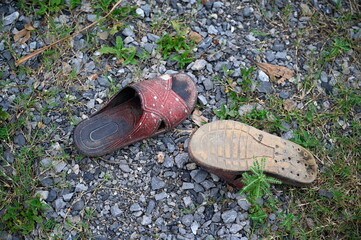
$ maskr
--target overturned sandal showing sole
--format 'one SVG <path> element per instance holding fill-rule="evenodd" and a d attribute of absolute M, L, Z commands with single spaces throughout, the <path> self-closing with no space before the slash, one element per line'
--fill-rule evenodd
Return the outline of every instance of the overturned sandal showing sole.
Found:
<path fill-rule="evenodd" d="M 208 171 L 217 175 L 239 188 L 243 186 L 240 180 L 243 172 L 249 171 L 255 160 L 259 161 L 263 158 L 266 159 L 264 172 L 268 175 L 278 178 L 284 183 L 297 186 L 301 186 L 309 184 L 315 180 L 317 173 L 317 164 L 312 154 L 302 147 L 292 142 L 239 122 L 228 120 L 220 120 L 202 126 L 192 135 L 188 149 L 190 157 L 201 167 Z"/>
<path fill-rule="evenodd" d="M 95 113 L 88 119 L 81 122 L 74 130 L 74 142 L 79 151 L 88 156 L 100 156 L 109 153 L 133 143 L 156 135 L 172 129 L 186 119 L 193 109 L 197 98 L 197 90 L 194 82 L 188 75 L 179 73 L 180 74 L 168 74 L 162 75 L 153 79 L 132 84 L 124 88 L 108 101 L 100 110 Z"/>

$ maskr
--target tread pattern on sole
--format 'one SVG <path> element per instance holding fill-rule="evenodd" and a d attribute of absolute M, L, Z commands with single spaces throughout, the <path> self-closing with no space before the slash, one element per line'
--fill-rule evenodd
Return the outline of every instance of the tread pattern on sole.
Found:
<path fill-rule="evenodd" d="M 222 120 L 203 125 L 192 137 L 189 147 L 191 155 L 198 164 L 207 168 L 223 169 L 228 171 L 239 172 L 249 171 L 255 159 L 260 160 L 265 157 L 266 161 L 265 172 L 293 182 L 304 184 L 310 183 L 316 178 L 317 172 L 317 166 L 314 158 L 311 153 L 302 147 L 294 143 L 271 134 L 259 130 L 245 124 L 229 120 Z"/>

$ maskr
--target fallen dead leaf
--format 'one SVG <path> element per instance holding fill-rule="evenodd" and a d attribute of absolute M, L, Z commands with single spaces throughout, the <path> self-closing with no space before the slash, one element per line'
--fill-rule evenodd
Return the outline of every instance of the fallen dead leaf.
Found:
<path fill-rule="evenodd" d="M 14 42 L 19 44 L 21 45 L 28 41 L 29 40 L 31 35 L 31 31 L 36 30 L 31 24 L 25 24 L 24 29 L 23 29 L 19 31 L 15 34 L 14 35 Z"/>
<path fill-rule="evenodd" d="M 201 42 L 203 39 L 201 35 L 196 32 L 191 32 L 190 35 L 190 39 L 195 41 L 196 44 L 197 42 L 197 44 Z"/>
<path fill-rule="evenodd" d="M 165 158 L 165 156 L 163 152 L 158 152 L 157 157 L 157 162 L 159 163 L 163 163 Z"/>
<path fill-rule="evenodd" d="M 211 0 L 202 0 L 202 4 L 204 5 L 209 1 Z"/>
<path fill-rule="evenodd" d="M 206 117 L 202 116 L 202 112 L 198 109 L 195 109 L 192 114 L 191 117 L 192 121 L 198 126 L 202 126 L 204 124 L 202 123 L 208 122 L 208 119 Z"/>
<path fill-rule="evenodd" d="M 294 71 L 282 66 L 274 65 L 266 63 L 259 63 L 253 60 L 252 58 L 248 57 L 247 57 L 249 60 L 255 64 L 264 72 L 270 77 L 270 81 L 273 82 L 274 82 L 276 78 L 280 78 L 279 79 L 276 83 L 280 84 L 286 80 L 288 80 L 293 77 L 294 73 Z"/>
<path fill-rule="evenodd" d="M 286 111 L 291 111 L 296 108 L 296 104 L 293 100 L 289 99 L 288 99 L 284 101 L 283 106 Z"/>

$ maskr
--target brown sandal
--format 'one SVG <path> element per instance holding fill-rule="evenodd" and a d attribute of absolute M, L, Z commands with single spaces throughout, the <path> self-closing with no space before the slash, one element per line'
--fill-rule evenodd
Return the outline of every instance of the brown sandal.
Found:
<path fill-rule="evenodd" d="M 243 188 L 243 184 L 240 180 L 243 172 L 249 171 L 255 160 L 260 160 L 265 157 L 265 168 L 264 172 L 268 175 L 275 177 L 290 185 L 300 186 L 309 184 L 315 180 L 317 173 L 317 165 L 315 159 L 309 151 L 294 143 L 276 136 L 239 122 L 228 120 L 221 120 L 201 126 L 192 136 L 189 145 L 189 155 L 197 164 L 206 170 L 219 176 L 239 188 Z"/>

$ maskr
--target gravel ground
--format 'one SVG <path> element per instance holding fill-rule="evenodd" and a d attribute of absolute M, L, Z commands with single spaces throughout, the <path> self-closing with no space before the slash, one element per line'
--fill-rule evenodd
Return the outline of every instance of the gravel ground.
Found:
<path fill-rule="evenodd" d="M 310 26 L 310 6 L 330 16 L 336 15 L 327 1 L 314 1 L 307 7 L 301 7 L 298 1 L 209 1 L 203 5 L 194 0 L 123 1 L 137 7 L 136 11 L 140 16 L 124 19 L 126 27 L 113 36 L 103 31 L 113 26 L 105 23 L 75 37 L 66 43 L 54 47 L 54 52 L 59 54 L 59 59 L 48 67 L 42 65 L 44 57 L 39 55 L 23 64 L 38 74 L 36 79 L 26 72 L 16 71 L 14 55 L 23 56 L 55 40 L 48 35 L 49 26 L 43 24 L 44 18 L 22 12 L 13 1 L 5 0 L 0 3 L 0 14 L 3 18 L 2 32 L 13 33 L 24 28 L 25 23 L 31 23 L 37 30 L 25 44 L 14 44 L 11 35 L 0 40 L 0 65 L 3 81 L 8 83 L 0 89 L 0 108 L 10 113 L 17 104 L 14 100 L 22 94 L 33 96 L 35 103 L 31 109 L 26 126 L 23 131 L 14 133 L 13 146 L 4 145 L 6 160 L 10 163 L 14 159 L 13 154 L 22 147 L 31 147 L 31 136 L 38 128 L 51 129 L 45 141 L 37 143 L 45 152 L 44 157 L 35 162 L 39 179 L 38 191 L 50 208 L 46 213 L 46 217 L 59 223 L 61 227 L 52 233 L 64 239 L 75 239 L 86 231 L 86 238 L 99 239 L 257 239 L 262 237 L 252 232 L 248 212 L 250 205 L 237 191 L 215 176 L 201 170 L 188 158 L 187 149 L 190 133 L 198 127 L 189 119 L 172 131 L 134 144 L 100 158 L 90 158 L 79 155 L 73 144 L 72 132 L 77 122 L 88 117 L 106 101 L 115 87 L 123 87 L 131 82 L 141 81 L 160 74 L 181 71 L 174 61 L 163 61 L 157 51 L 156 40 L 161 37 L 166 29 L 153 29 L 151 24 L 163 17 L 167 21 L 181 17 L 192 31 L 196 32 L 203 38 L 195 50 L 196 60 L 188 65 L 185 70 L 196 82 L 199 94 L 198 103 L 205 117 L 212 121 L 217 120 L 212 110 L 220 108 L 221 104 L 227 102 L 225 90 L 214 78 L 223 72 L 222 65 L 233 71 L 232 77 L 237 78 L 241 76 L 241 68 L 254 65 L 245 57 L 249 56 L 258 61 L 287 67 L 297 72 L 294 78 L 279 85 L 270 81 L 268 76 L 257 70 L 253 73 L 255 97 L 267 102 L 268 94 L 281 99 L 291 99 L 298 91 L 298 79 L 303 79 L 307 74 L 307 52 L 321 49 L 317 42 L 302 41 L 299 45 L 295 44 L 298 39 L 297 32 Z M 360 72 L 352 63 L 351 52 L 328 67 L 331 71 L 323 72 L 315 86 L 322 95 L 332 94 L 337 74 L 348 75 L 347 87 L 360 87 Z M 109 45 L 115 42 L 115 36 L 121 36 L 126 44 L 148 52 L 152 57 L 135 65 L 122 66 L 112 56 L 99 54 L 100 45 Z M 72 11 L 55 14 L 54 25 L 62 24 L 80 28 L 92 23 L 98 17 L 88 0 L 84 0 L 80 6 Z M 260 10 L 268 14 L 281 14 L 287 3 L 291 6 L 288 30 L 266 19 Z M 287 210 L 287 196 L 282 193 L 283 186 L 278 186 L 274 191 Z M 279 226 L 272 212 L 268 220 L 275 232 Z M 293 137 L 292 126 L 281 133 L 282 137 L 289 139 Z M 39 239 L 43 237 L 42 233 L 35 230 L 27 239 Z M 326 109 L 329 104 L 326 100 L 318 104 L 318 109 Z M 360 32 L 350 31 L 350 37 L 361 39 Z M 5 239 L 11 239 L 11 234 L 2 233 Z M 75 70 L 76 77 L 73 81 L 69 76 Z M 241 108 L 246 112 L 257 105 Z M 301 108 L 306 103 L 300 100 L 297 107 Z M 65 219 L 77 227 L 66 226 Z M 360 25 L 355 25 L 352 29 L 360 29 Z M 39 114 L 46 107 L 45 115 Z M 80 226 L 85 222 L 89 227 Z M 47 99 L 41 98 L 47 93 Z"/>

